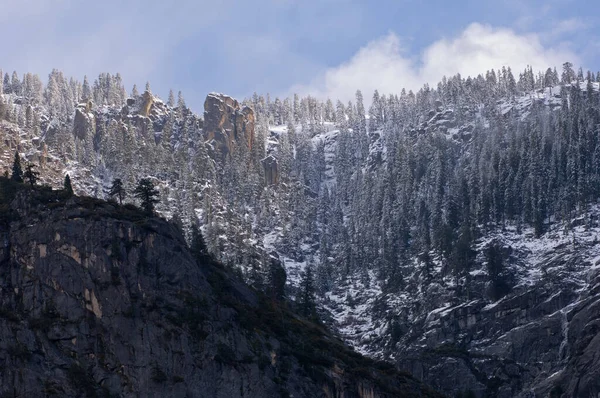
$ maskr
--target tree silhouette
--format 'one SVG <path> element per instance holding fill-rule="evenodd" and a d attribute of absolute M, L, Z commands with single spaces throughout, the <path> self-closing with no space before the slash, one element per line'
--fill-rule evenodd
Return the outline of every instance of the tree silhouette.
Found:
<path fill-rule="evenodd" d="M 23 175 L 24 178 L 28 180 L 28 181 L 32 187 L 37 183 L 38 177 L 40 173 L 33 169 L 37 166 L 30 163 L 28 164 L 27 164 L 25 173 Z"/>
<path fill-rule="evenodd" d="M 301 276 L 299 299 L 300 313 L 307 318 L 315 320 L 317 318 L 315 298 L 315 293 L 314 278 L 313 265 L 309 263 L 306 267 Z"/>
<path fill-rule="evenodd" d="M 142 178 L 133 192 L 134 196 L 141 201 L 141 206 L 147 213 L 152 214 L 154 210 L 154 205 L 159 202 L 158 196 L 159 192 L 155 187 L 151 180 L 147 178 Z"/>
<path fill-rule="evenodd" d="M 197 224 L 192 222 L 191 231 L 191 240 L 190 249 L 196 260 L 201 261 L 205 260 L 209 255 L 207 247 L 203 236 Z"/>
<path fill-rule="evenodd" d="M 126 196 L 126 192 L 123 186 L 122 180 L 119 178 L 117 178 L 113 180 L 112 185 L 108 194 L 112 198 L 116 196 L 118 199 L 120 204 L 122 205 L 122 201 Z"/>
<path fill-rule="evenodd" d="M 15 155 L 12 170 L 11 180 L 22 183 L 23 181 L 23 173 L 21 165 L 20 157 L 18 151 L 15 151 Z"/>
<path fill-rule="evenodd" d="M 70 196 L 72 196 L 74 193 L 72 186 L 71 181 L 69 174 L 68 173 L 65 177 L 64 182 L 64 191 Z"/>
<path fill-rule="evenodd" d="M 267 285 L 266 287 L 267 293 L 273 300 L 280 301 L 284 301 L 285 297 L 285 285 L 287 277 L 286 273 L 285 268 L 279 259 L 272 257 L 270 260 L 267 273 Z"/>

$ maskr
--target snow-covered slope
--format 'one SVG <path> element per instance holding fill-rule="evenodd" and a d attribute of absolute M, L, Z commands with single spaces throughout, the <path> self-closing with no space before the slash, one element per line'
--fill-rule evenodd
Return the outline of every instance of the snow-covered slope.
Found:
<path fill-rule="evenodd" d="M 363 354 L 394 361 L 435 387 L 452 394 L 473 393 L 477 396 L 542 396 L 557 388 L 559 381 L 574 375 L 571 365 L 581 353 L 574 347 L 584 325 L 572 325 L 571 320 L 580 309 L 596 299 L 588 293 L 597 289 L 600 272 L 600 205 L 583 208 L 567 221 L 545 220 L 547 230 L 539 237 L 534 228 L 506 223 L 504 227 L 482 228 L 486 231 L 473 242 L 476 259 L 467 276 L 458 277 L 449 270 L 447 260 L 432 250 L 424 261 L 422 256 L 413 256 L 401 264 L 404 284 L 400 290 L 391 291 L 373 270 L 358 271 L 337 279 L 319 299 L 324 318 L 333 325 L 342 338 Z M 512 98 L 499 100 L 493 113 L 487 106 L 463 111 L 461 115 L 440 104 L 416 125 L 404 130 L 415 141 L 422 136 L 436 134 L 468 152 L 476 135 L 492 132 L 498 117 L 524 124 L 531 123 L 533 109 L 543 108 L 552 113 L 561 108 L 563 99 L 558 86 Z M 301 245 L 301 255 L 292 259 L 277 242 L 283 235 L 272 233 L 267 236 L 268 245 L 283 257 L 291 284 L 297 286 L 301 272 L 307 263 L 324 258 L 319 245 Z M 389 130 L 369 132 L 369 152 L 364 174 L 381 175 L 388 161 Z M 322 186 L 335 193 L 337 179 L 335 167 L 340 130 L 316 134 L 312 143 L 324 142 L 326 170 L 322 178 Z M 495 247 L 501 260 L 501 270 L 492 270 L 487 252 Z M 280 139 L 288 130 L 282 126 L 271 127 Z M 334 267 L 343 267 L 341 257 L 333 257 Z M 598 388 L 587 379 L 585 388 Z M 594 319 L 585 319 L 588 328 Z"/>

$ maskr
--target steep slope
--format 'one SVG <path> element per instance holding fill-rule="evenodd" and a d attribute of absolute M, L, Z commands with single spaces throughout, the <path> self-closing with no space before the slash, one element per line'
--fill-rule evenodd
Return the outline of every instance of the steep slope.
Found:
<path fill-rule="evenodd" d="M 296 316 L 283 305 L 266 299 L 224 271 L 219 264 L 206 259 L 198 263 L 190 254 L 180 231 L 173 225 L 158 218 L 147 218 L 134 207 L 124 207 L 91 198 L 67 197 L 64 192 L 39 188 L 35 190 L 1 179 L 3 199 L 12 201 L 3 205 L 1 235 L 4 243 L 0 255 L 0 393 L 4 396 L 118 396 L 176 397 L 193 396 L 232 397 L 236 396 L 353 397 L 437 396 L 407 374 L 399 373 L 389 365 L 366 359 L 351 351 L 320 327 Z"/>
<path fill-rule="evenodd" d="M 536 238 L 532 229 L 519 233 L 510 229 L 483 237 L 478 244 L 478 252 L 482 254 L 479 265 L 471 271 L 471 295 L 469 299 L 460 301 L 455 298 L 453 281 L 434 272 L 434 282 L 406 296 L 388 300 L 388 311 L 394 314 L 396 333 L 382 339 L 393 346 L 392 355 L 401 366 L 443 391 L 473 391 L 479 396 L 491 395 L 500 397 L 529 396 L 533 391 L 538 397 L 551 393 L 571 397 L 596 395 L 600 390 L 596 359 L 600 350 L 597 344 L 600 333 L 596 326 L 598 315 L 597 308 L 600 268 L 599 226 L 596 221 L 584 223 L 581 218 L 582 225 L 575 226 L 570 234 L 565 234 L 561 225 L 552 229 L 541 238 Z M 499 299 L 495 297 L 490 278 L 489 260 L 483 255 L 491 247 L 497 247 L 503 262 L 503 279 L 508 293 Z M 589 219 L 597 220 L 598 209 L 594 209 Z"/>
<path fill-rule="evenodd" d="M 320 304 L 331 323 L 343 338 L 362 354 L 394 361 L 427 383 L 450 395 L 513 397 L 518 396 L 586 396 L 598 394 L 600 388 L 595 369 L 599 351 L 596 306 L 598 298 L 599 210 L 595 200 L 589 205 L 582 205 L 563 218 L 551 216 L 542 221 L 542 234 L 534 228 L 503 220 L 494 225 L 476 225 L 478 233 L 470 248 L 473 257 L 466 272 L 456 273 L 452 256 L 446 256 L 438 250 L 412 251 L 396 262 L 400 276 L 398 285 L 390 287 L 390 278 L 372 265 L 387 247 L 378 244 L 386 234 L 380 228 L 396 207 L 390 206 L 374 224 L 376 250 L 361 258 L 365 267 L 340 277 L 324 291 Z M 438 103 L 429 113 L 421 115 L 417 124 L 406 128 L 400 135 L 405 135 L 417 154 L 428 146 L 418 144 L 432 138 L 468 155 L 486 137 L 512 133 L 517 135 L 532 130 L 518 127 L 540 124 L 547 144 L 559 131 L 548 133 L 548 125 L 568 113 L 564 92 L 555 88 L 496 102 L 493 106 L 465 107 L 462 116 Z M 369 132 L 369 150 L 362 171 L 363 180 L 371 179 L 384 193 L 389 180 L 400 177 L 385 175 L 390 161 L 389 148 L 395 132 L 383 129 Z M 303 245 L 301 256 L 277 244 L 277 233 L 270 233 L 265 241 L 280 253 L 295 281 L 310 258 L 317 258 L 326 267 L 328 261 L 337 270 L 344 265 L 346 252 L 327 258 L 323 253 L 323 239 L 320 245 Z M 593 115 L 598 98 L 596 83 L 584 95 L 592 100 L 584 108 L 592 121 L 588 131 L 599 131 Z M 345 170 L 330 171 L 340 154 L 335 152 L 333 158 L 325 156 L 328 174 L 323 176 L 322 185 L 330 186 Z M 341 145 L 342 134 L 335 130 L 315 135 L 314 141 L 334 139 L 327 146 Z M 411 245 L 420 238 L 417 224 L 408 227 Z M 438 159 L 425 158 L 415 162 L 417 171 Z M 347 226 L 349 217 L 369 217 L 346 208 L 344 216 Z M 369 213 L 373 206 L 384 206 L 383 201 L 373 201 L 361 209 Z M 281 126 L 272 129 L 279 136 L 288 130 Z M 394 225 L 389 231 L 397 231 L 403 225 Z M 496 168 L 506 173 L 501 162 Z M 392 247 L 402 246 L 397 239 Z M 433 195 L 425 189 L 423 195 Z"/>

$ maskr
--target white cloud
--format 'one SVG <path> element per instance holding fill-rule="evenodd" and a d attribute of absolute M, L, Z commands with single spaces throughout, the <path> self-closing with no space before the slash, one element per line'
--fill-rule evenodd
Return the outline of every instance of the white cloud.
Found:
<path fill-rule="evenodd" d="M 559 37 L 563 35 L 581 31 L 586 29 L 590 26 L 589 23 L 580 18 L 571 18 L 562 20 L 555 24 L 553 26 L 548 34 L 549 38 L 554 38 Z"/>
<path fill-rule="evenodd" d="M 441 39 L 431 44 L 417 58 L 412 58 L 402 46 L 402 42 L 396 34 L 392 33 L 371 42 L 362 48 L 348 61 L 338 66 L 326 70 L 307 85 L 295 85 L 290 91 L 322 97 L 339 98 L 345 100 L 352 99 L 357 88 L 362 90 L 366 100 L 370 99 L 373 90 L 377 89 L 382 93 L 399 93 L 403 88 L 417 90 L 426 83 L 435 84 L 444 76 L 450 76 L 459 73 L 464 76 L 475 76 L 487 70 L 510 66 L 516 76 L 529 64 L 536 70 L 544 70 L 550 66 L 559 66 L 567 60 L 577 64 L 580 60 L 573 52 L 560 47 L 545 47 L 537 34 L 517 34 L 512 29 L 494 27 L 473 23 L 457 36 L 450 39 Z"/>

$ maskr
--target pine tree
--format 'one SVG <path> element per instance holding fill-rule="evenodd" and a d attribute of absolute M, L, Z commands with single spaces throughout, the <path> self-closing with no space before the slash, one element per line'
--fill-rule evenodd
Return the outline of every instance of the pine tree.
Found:
<path fill-rule="evenodd" d="M 575 72 L 573 69 L 573 64 L 569 62 L 565 62 L 564 64 L 563 62 L 563 71 L 561 81 L 564 84 L 570 84 L 576 77 Z"/>
<path fill-rule="evenodd" d="M 363 97 L 361 91 L 357 89 L 356 94 L 356 118 L 352 127 L 354 131 L 358 138 L 357 152 L 359 159 L 365 159 L 368 153 L 369 140 L 367 136 L 366 121 L 366 116 L 365 109 L 363 103 Z"/>
<path fill-rule="evenodd" d="M 197 223 L 193 222 L 191 224 L 191 237 L 190 250 L 192 254 L 197 261 L 201 262 L 205 261 L 209 257 L 210 257 L 207 246 L 204 239 L 203 235 Z"/>
<path fill-rule="evenodd" d="M 112 103 L 120 106 L 124 104 L 126 99 L 126 94 L 121 75 L 118 73 L 114 76 L 113 80 L 111 98 Z"/>
<path fill-rule="evenodd" d="M 377 89 L 375 90 L 373 96 L 371 107 L 369 109 L 369 131 L 373 132 L 381 128 L 383 123 L 383 111 L 380 96 Z"/>
<path fill-rule="evenodd" d="M 21 95 L 22 87 L 21 83 L 18 77 L 17 71 L 13 71 L 11 79 L 11 85 L 12 93 L 13 93 L 18 96 Z"/>
<path fill-rule="evenodd" d="M 326 101 L 324 108 L 324 120 L 328 122 L 335 122 L 335 112 L 333 104 L 333 103 L 329 97 Z"/>
<path fill-rule="evenodd" d="M 167 104 L 170 108 L 173 108 L 175 105 L 175 100 L 173 91 L 172 88 L 169 92 L 169 94 Z"/>
<path fill-rule="evenodd" d="M 302 274 L 299 289 L 300 287 L 299 298 L 299 308 L 302 315 L 310 319 L 316 319 L 317 315 L 316 310 L 314 276 L 313 265 L 309 263 L 304 270 Z"/>
<path fill-rule="evenodd" d="M 3 89 L 5 94 L 9 94 L 12 93 L 12 88 L 10 82 L 10 78 L 8 74 L 9 73 L 5 73 L 3 81 Z"/>
<path fill-rule="evenodd" d="M 186 104 L 183 95 L 181 91 L 179 91 L 178 94 L 177 106 L 179 115 L 182 115 L 186 107 Z"/>
<path fill-rule="evenodd" d="M 299 98 L 298 94 L 294 94 L 293 99 L 293 123 L 298 124 L 296 123 L 300 123 L 302 111 L 301 113 L 301 107 Z"/>
<path fill-rule="evenodd" d="M 13 165 L 12 170 L 11 180 L 17 182 L 22 183 L 23 181 L 23 172 L 22 170 L 20 157 L 18 151 L 15 152 L 15 153 Z"/>
<path fill-rule="evenodd" d="M 180 232 L 182 232 L 184 231 L 184 227 L 179 210 L 177 208 L 173 213 L 170 220 L 169 220 L 172 224 L 176 225 Z"/>
<path fill-rule="evenodd" d="M 111 187 L 108 194 L 112 198 L 117 197 L 121 206 L 123 200 L 126 196 L 126 191 L 124 188 L 122 180 L 119 178 L 117 178 L 113 180 Z"/>
<path fill-rule="evenodd" d="M 25 173 L 24 173 L 23 177 L 28 180 L 28 181 L 32 187 L 35 185 L 39 177 L 40 173 L 33 169 L 36 167 L 32 164 L 30 163 L 28 164 L 27 164 Z"/>
<path fill-rule="evenodd" d="M 158 195 L 159 197 L 159 191 L 155 187 L 153 183 L 150 179 L 146 178 L 141 178 L 139 182 L 133 193 L 135 197 L 141 201 L 141 206 L 147 213 L 151 214 L 154 212 L 154 208 L 155 204 L 159 202 Z"/>
<path fill-rule="evenodd" d="M 66 174 L 64 181 L 64 186 L 63 190 L 67 193 L 68 196 L 72 196 L 74 193 L 72 186 L 71 181 L 69 174 Z"/>
<path fill-rule="evenodd" d="M 84 78 L 82 89 L 81 98 L 84 102 L 86 102 L 92 99 L 92 92 L 86 75 Z"/>
<path fill-rule="evenodd" d="M 285 268 L 280 261 L 276 258 L 271 258 L 269 262 L 268 272 L 267 277 L 267 293 L 270 298 L 276 301 L 283 301 L 285 298 L 285 285 L 287 277 L 286 273 Z"/>
<path fill-rule="evenodd" d="M 490 282 L 490 294 L 493 300 L 498 300 L 507 293 L 508 293 L 509 287 L 502 276 L 503 268 L 504 270 L 502 248 L 499 242 L 495 241 L 491 241 L 484 252 L 487 263 L 487 269 Z"/>

